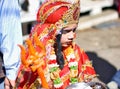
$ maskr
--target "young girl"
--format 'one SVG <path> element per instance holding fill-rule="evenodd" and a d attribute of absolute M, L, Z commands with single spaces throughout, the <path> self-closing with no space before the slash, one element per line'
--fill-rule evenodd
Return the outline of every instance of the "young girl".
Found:
<path fill-rule="evenodd" d="M 16 86 L 19 89 L 29 89 L 36 88 L 40 87 L 48 89 L 65 89 L 68 85 L 79 82 L 88 82 L 95 78 L 96 74 L 91 62 L 88 57 L 82 49 L 73 41 L 75 37 L 75 32 L 78 24 L 80 11 L 80 4 L 78 0 L 75 0 L 71 2 L 67 0 L 49 0 L 41 5 L 40 9 L 38 10 L 37 17 L 37 21 L 39 22 L 33 29 L 30 35 L 30 36 L 26 41 L 26 47 L 20 46 L 21 50 L 21 59 L 22 63 L 18 77 L 17 81 Z"/>

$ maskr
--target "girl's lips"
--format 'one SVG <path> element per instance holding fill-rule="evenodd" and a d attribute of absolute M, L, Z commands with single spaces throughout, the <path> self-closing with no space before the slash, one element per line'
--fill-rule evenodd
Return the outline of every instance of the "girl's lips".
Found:
<path fill-rule="evenodd" d="M 67 41 L 67 45 L 71 45 L 72 43 L 72 41 L 68 42 Z"/>

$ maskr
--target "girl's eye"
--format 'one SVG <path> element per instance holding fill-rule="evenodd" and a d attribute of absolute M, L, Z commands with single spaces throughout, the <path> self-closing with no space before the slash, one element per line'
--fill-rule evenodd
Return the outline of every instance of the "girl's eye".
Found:
<path fill-rule="evenodd" d="M 63 34 L 69 33 L 71 30 L 63 30 Z"/>
<path fill-rule="evenodd" d="M 73 31 L 74 33 L 76 30 L 76 28 L 74 28 Z"/>
<path fill-rule="evenodd" d="M 76 28 L 72 29 L 70 29 L 64 30 L 64 28 L 62 33 L 65 34 L 71 32 L 71 31 L 75 32 L 76 30 Z"/>
<path fill-rule="evenodd" d="M 76 28 L 74 28 L 73 31 L 74 33 L 76 30 Z"/>

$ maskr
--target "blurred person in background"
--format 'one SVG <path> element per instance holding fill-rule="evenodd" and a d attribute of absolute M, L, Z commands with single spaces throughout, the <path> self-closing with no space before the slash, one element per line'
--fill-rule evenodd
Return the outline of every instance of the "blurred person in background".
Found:
<path fill-rule="evenodd" d="M 20 13 L 19 9 L 18 0 L 0 0 L 0 89 L 11 89 L 15 86 L 15 82 L 18 71 L 18 70 L 20 63 L 20 47 L 19 49 L 18 44 L 22 44 L 22 33 L 20 17 Z"/>

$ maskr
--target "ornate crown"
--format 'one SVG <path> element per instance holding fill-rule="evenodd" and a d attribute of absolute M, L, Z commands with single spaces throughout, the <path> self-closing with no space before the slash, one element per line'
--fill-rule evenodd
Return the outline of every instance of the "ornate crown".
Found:
<path fill-rule="evenodd" d="M 57 28 L 57 30 L 61 29 L 61 28 L 65 27 L 69 24 L 71 24 L 78 23 L 80 11 L 80 5 L 79 0 L 50 0 L 46 2 L 40 7 L 40 9 L 38 11 L 37 16 L 37 20 L 41 22 L 42 23 L 46 23 L 55 24 Z"/>

